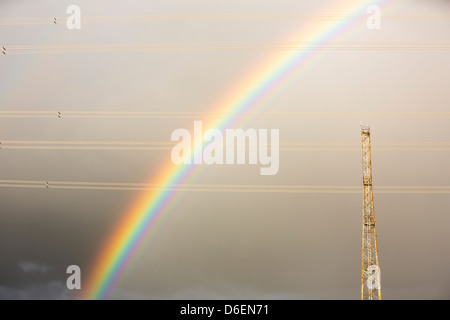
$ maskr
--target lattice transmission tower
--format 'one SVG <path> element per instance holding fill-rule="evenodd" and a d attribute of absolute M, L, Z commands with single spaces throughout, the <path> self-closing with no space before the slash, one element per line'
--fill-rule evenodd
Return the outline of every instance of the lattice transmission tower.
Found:
<path fill-rule="evenodd" d="M 362 229 L 362 266 L 361 289 L 361 300 L 381 300 L 380 272 L 378 256 L 377 239 L 374 206 L 372 179 L 371 148 L 370 126 L 361 126 L 362 146 L 363 184 L 363 206 Z"/>

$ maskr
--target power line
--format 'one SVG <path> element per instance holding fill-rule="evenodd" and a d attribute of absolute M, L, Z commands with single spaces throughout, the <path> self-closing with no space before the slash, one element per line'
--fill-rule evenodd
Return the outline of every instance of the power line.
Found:
<path fill-rule="evenodd" d="M 101 119 L 216 119 L 243 116 L 258 119 L 359 119 L 363 118 L 378 119 L 450 119 L 450 112 L 261 112 L 205 112 L 199 111 L 195 112 L 177 111 L 164 111 L 160 112 L 156 111 L 151 112 L 139 111 L 36 111 L 28 110 L 14 111 L 0 111 L 0 118 L 45 118 L 68 119 L 72 118 Z M 2 107 L 3 110 L 8 107 Z"/>
<path fill-rule="evenodd" d="M 169 141 L 92 141 L 60 141 L 16 140 L 2 140 L 0 143 L 0 149 L 35 150 L 110 150 L 133 151 L 170 151 L 177 142 Z M 358 143 L 346 142 L 309 142 L 288 141 L 279 143 L 278 148 L 281 151 L 349 151 L 360 150 Z M 382 142 L 374 144 L 374 149 L 380 151 L 450 151 L 450 142 Z M 256 149 L 259 147 L 245 144 L 243 145 L 247 150 Z M 273 149 L 269 143 L 268 150 Z M 240 143 L 235 146 L 240 147 Z"/>
<path fill-rule="evenodd" d="M 117 44 L 72 44 L 24 46 L 4 46 L 5 55 L 42 54 L 86 53 L 113 53 L 178 52 L 226 51 L 285 50 L 446 50 L 450 49 L 450 41 L 355 41 L 303 42 L 299 41 L 293 42 L 269 42 L 220 42 L 164 43 L 139 43 Z"/>
<path fill-rule="evenodd" d="M 355 194 L 360 194 L 362 191 L 360 186 L 346 185 L 247 185 L 225 184 L 168 184 L 134 183 L 102 182 L 59 181 L 31 180 L 0 180 L 0 187 L 21 188 L 60 189 L 83 190 L 109 190 L 126 191 L 149 190 L 159 191 L 163 190 L 172 191 L 201 192 L 237 192 L 260 193 L 329 193 L 344 194 L 348 193 Z M 450 193 L 450 186 L 379 186 L 373 191 L 377 193 L 394 194 L 446 194 Z"/>
<path fill-rule="evenodd" d="M 176 143 L 171 141 L 113 141 L 91 140 L 21 140 L 0 140 L 0 144 L 23 144 L 62 145 L 109 145 L 113 144 L 124 145 L 172 145 Z M 316 142 L 292 141 L 286 141 L 284 142 L 280 142 L 279 145 L 302 146 L 320 145 L 343 146 L 354 146 L 359 144 L 355 142 L 326 142 L 320 141 Z M 416 145 L 424 146 L 428 145 L 437 146 L 450 146 L 450 142 L 378 142 L 371 145 L 383 145 L 396 146 L 409 145 L 407 146 Z"/>
<path fill-rule="evenodd" d="M 117 16 L 81 16 L 81 24 L 103 24 L 118 23 L 122 24 L 131 23 L 175 23 L 202 22 L 206 23 L 215 22 L 221 23 L 252 22 L 295 22 L 318 21 L 359 21 L 363 22 L 367 20 L 368 15 L 320 14 L 298 15 L 300 14 L 271 14 L 211 15 L 195 15 L 139 15 Z M 0 18 L 0 26 L 33 25 L 65 24 L 67 16 L 60 17 L 22 17 Z M 382 15 L 379 19 L 383 22 L 450 22 L 450 15 Z"/>

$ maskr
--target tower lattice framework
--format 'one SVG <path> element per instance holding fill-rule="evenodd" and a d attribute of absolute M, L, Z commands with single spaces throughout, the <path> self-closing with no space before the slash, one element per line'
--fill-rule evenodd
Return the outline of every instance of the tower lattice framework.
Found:
<path fill-rule="evenodd" d="M 378 255 L 377 238 L 375 218 L 373 192 L 372 177 L 371 148 L 370 126 L 361 126 L 363 171 L 363 208 L 362 231 L 362 266 L 361 289 L 361 300 L 381 300 L 380 273 Z"/>

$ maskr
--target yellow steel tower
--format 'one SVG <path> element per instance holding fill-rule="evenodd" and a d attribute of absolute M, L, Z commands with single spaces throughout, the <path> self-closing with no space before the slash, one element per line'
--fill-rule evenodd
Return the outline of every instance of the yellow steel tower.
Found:
<path fill-rule="evenodd" d="M 376 231 L 374 206 L 372 182 L 371 145 L 370 130 L 370 126 L 361 126 L 362 146 L 363 174 L 363 208 L 362 231 L 362 266 L 361 289 L 361 300 L 381 300 L 380 275 L 378 256 L 377 240 Z"/>

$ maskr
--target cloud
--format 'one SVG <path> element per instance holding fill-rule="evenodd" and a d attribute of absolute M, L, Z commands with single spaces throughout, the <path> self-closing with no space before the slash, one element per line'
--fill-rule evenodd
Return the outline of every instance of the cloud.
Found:
<path fill-rule="evenodd" d="M 161 294 L 147 294 L 140 292 L 135 292 L 121 289 L 115 290 L 113 294 L 110 298 L 120 300 L 126 300 L 130 299 L 135 300 L 201 300 L 205 299 L 210 300 L 227 300 L 231 299 L 240 300 L 252 300 L 256 299 L 261 300 L 295 300 L 308 298 L 303 292 L 261 292 L 244 287 L 227 285 L 221 288 L 221 290 L 214 290 L 214 289 L 201 286 L 184 288 L 171 293 Z"/>
<path fill-rule="evenodd" d="M 18 262 L 18 265 L 21 270 L 25 273 L 37 273 L 44 274 L 53 269 L 52 267 L 46 265 L 40 264 L 33 262 L 26 262 L 20 261 L 22 262 Z"/>
<path fill-rule="evenodd" d="M 0 286 L 0 300 L 64 300 L 71 299 L 73 294 L 62 282 L 58 281 L 51 281 L 47 283 L 39 285 L 33 285 L 23 288 L 19 288 L 3 286 Z"/>

